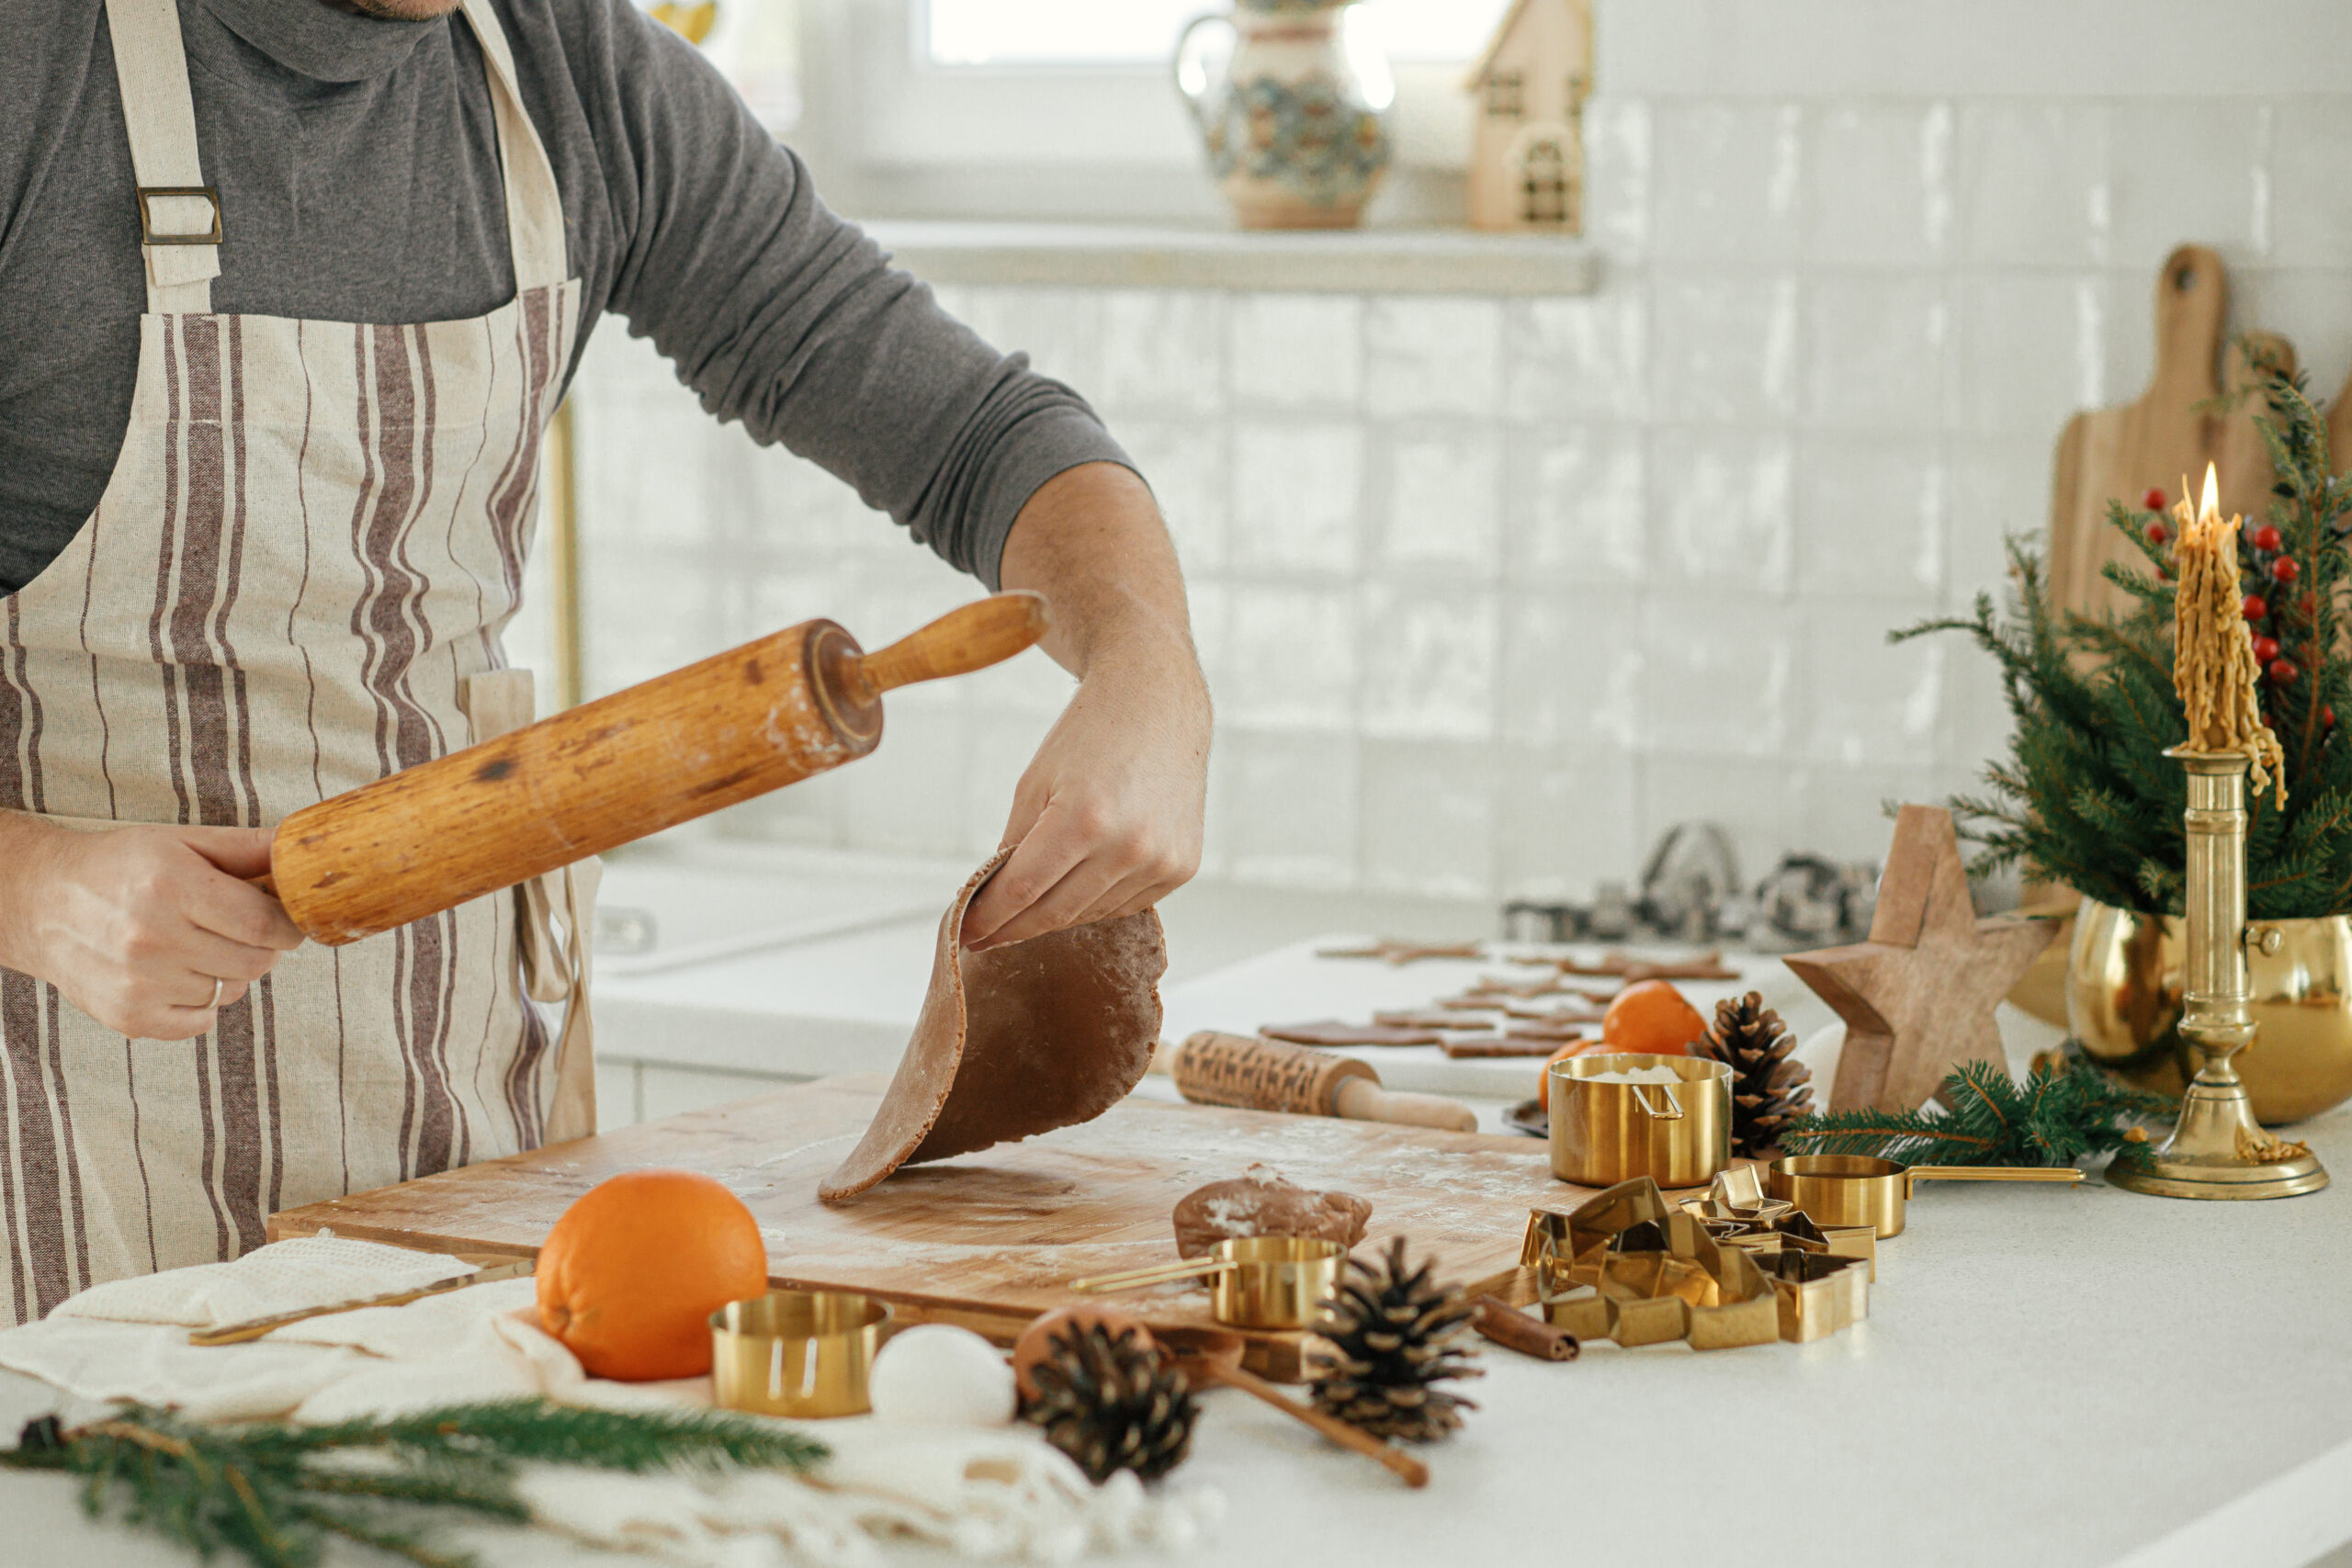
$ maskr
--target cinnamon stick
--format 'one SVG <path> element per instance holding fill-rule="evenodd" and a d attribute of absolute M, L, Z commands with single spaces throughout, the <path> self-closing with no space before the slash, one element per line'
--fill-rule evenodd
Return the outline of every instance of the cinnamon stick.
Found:
<path fill-rule="evenodd" d="M 1491 1293 L 1476 1301 L 1473 1325 L 1482 1337 L 1500 1346 L 1538 1359 L 1558 1362 L 1577 1359 L 1580 1344 L 1572 1334 L 1508 1305 Z"/>

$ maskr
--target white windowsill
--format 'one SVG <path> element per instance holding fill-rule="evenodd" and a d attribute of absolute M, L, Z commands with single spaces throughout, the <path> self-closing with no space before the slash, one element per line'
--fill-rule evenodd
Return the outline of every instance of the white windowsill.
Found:
<path fill-rule="evenodd" d="M 1212 288 L 1284 291 L 1556 296 L 1591 293 L 1600 284 L 1600 261 L 1595 248 L 1580 239 L 1415 229 L 1273 232 L 1204 228 L 886 220 L 867 227 L 899 266 L 933 284 Z"/>

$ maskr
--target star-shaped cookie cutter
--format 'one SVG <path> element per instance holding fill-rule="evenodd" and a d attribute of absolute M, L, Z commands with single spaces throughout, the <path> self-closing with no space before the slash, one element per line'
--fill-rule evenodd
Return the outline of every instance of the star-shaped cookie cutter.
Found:
<path fill-rule="evenodd" d="M 1718 1242 L 1755 1253 L 1776 1249 L 1785 1241 L 1802 1250 L 1865 1260 L 1871 1283 L 1876 1280 L 1876 1233 L 1871 1225 L 1820 1226 L 1791 1201 L 1764 1195 L 1761 1180 L 1762 1165 L 1752 1165 L 1721 1171 L 1704 1196 L 1684 1200 L 1682 1209 L 1702 1222 Z"/>

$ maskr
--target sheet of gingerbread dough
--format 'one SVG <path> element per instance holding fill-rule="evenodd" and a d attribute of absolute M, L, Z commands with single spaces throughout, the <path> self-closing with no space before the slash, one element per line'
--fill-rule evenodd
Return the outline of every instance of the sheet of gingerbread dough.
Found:
<path fill-rule="evenodd" d="M 819 1188 L 826 1202 L 852 1198 L 880 1182 L 902 1165 L 944 1159 L 1094 1119 L 1123 1099 L 1148 1072 L 1162 1016 L 1157 984 L 1167 965 L 1159 917 L 1153 910 L 1053 933 L 979 954 L 965 951 L 959 937 L 968 902 L 1010 853 L 1002 851 L 964 885 L 942 919 L 930 987 L 911 1040 L 880 1108 L 858 1145 Z"/>

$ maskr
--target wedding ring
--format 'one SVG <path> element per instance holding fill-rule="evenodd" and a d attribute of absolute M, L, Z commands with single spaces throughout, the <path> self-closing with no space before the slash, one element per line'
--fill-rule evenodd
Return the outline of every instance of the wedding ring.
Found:
<path fill-rule="evenodd" d="M 220 1006 L 225 988 L 225 977 L 216 977 L 214 992 L 208 1010 L 217 1011 Z"/>

